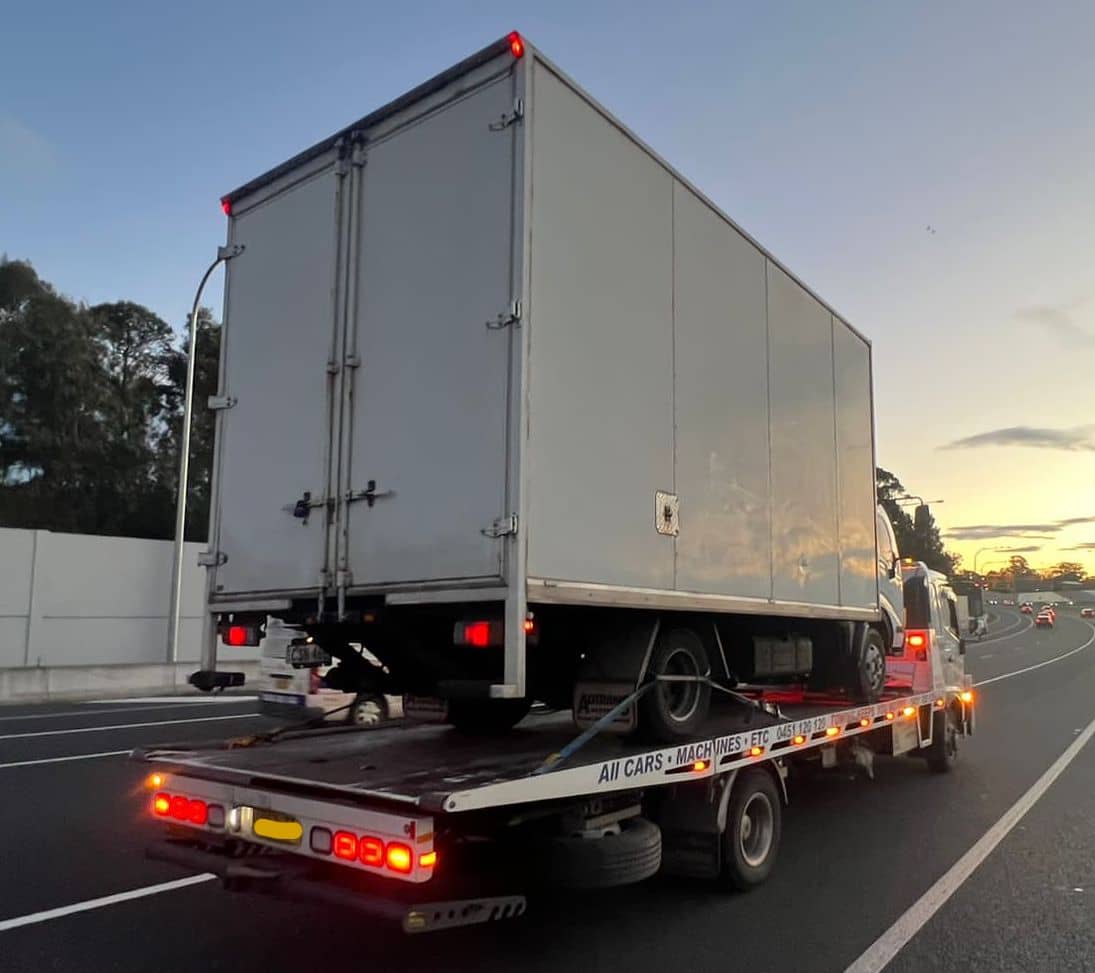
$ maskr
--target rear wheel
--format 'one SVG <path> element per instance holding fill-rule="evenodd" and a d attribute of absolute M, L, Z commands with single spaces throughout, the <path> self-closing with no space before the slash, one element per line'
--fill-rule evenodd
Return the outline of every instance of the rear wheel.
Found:
<path fill-rule="evenodd" d="M 723 837 L 723 875 L 725 882 L 735 889 L 747 891 L 763 883 L 772 870 L 780 843 L 782 806 L 779 791 L 771 773 L 761 768 L 752 768 L 742 772 L 734 782 Z"/>
<path fill-rule="evenodd" d="M 350 708 L 347 717 L 347 721 L 352 724 L 364 727 L 375 726 L 383 722 L 388 717 L 388 709 L 387 704 L 383 696 L 371 693 L 359 693 Z"/>
<path fill-rule="evenodd" d="M 958 751 L 958 728 L 953 708 L 949 707 L 944 711 L 933 712 L 932 743 L 925 751 L 928 768 L 935 773 L 946 773 L 952 770 L 957 761 Z"/>
<path fill-rule="evenodd" d="M 669 677 L 649 689 L 640 700 L 641 727 L 645 735 L 656 741 L 668 742 L 694 734 L 706 718 L 710 704 L 710 685 L 704 681 L 710 674 L 709 660 L 702 640 L 690 629 L 672 629 L 660 636 L 650 659 L 648 677 L 654 679 L 661 676 Z"/>
<path fill-rule="evenodd" d="M 448 705 L 448 722 L 460 732 L 468 734 L 487 734 L 503 732 L 512 728 L 527 715 L 531 707 L 532 699 L 463 699 L 451 700 Z"/>
<path fill-rule="evenodd" d="M 878 630 L 871 628 L 867 632 L 861 648 L 853 660 L 852 689 L 857 700 L 864 702 L 876 702 L 883 694 L 886 681 L 886 648 L 882 635 Z"/>

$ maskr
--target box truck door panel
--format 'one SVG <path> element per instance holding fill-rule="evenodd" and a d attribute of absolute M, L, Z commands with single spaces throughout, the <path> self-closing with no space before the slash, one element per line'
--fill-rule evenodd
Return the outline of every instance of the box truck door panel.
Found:
<path fill-rule="evenodd" d="M 325 460 L 329 438 L 327 365 L 334 328 L 333 286 L 334 282 L 336 176 L 330 167 L 233 218 L 232 242 L 245 245 L 244 253 L 230 263 L 227 282 L 224 391 L 235 403 L 223 413 L 220 430 L 217 532 L 217 548 L 228 560 L 217 568 L 214 585 L 217 593 L 300 590 L 317 586 L 324 560 L 325 511 L 307 504 L 321 499 L 326 489 Z"/>
<path fill-rule="evenodd" d="M 360 246 L 355 310 L 348 341 L 361 362 L 354 375 L 346 491 L 355 496 L 375 484 L 376 501 L 354 500 L 348 505 L 344 541 L 353 586 L 500 576 L 502 542 L 484 534 L 506 511 L 508 366 L 515 325 L 505 323 L 513 299 L 513 213 L 515 145 L 523 129 L 519 123 L 501 127 L 498 120 L 513 109 L 513 82 L 508 76 L 373 145 L 367 145 L 362 196 L 357 215 Z"/>
<path fill-rule="evenodd" d="M 674 188 L 674 255 L 676 480 L 682 506 L 682 529 L 677 541 L 677 586 L 680 590 L 766 599 L 771 595 L 765 258 L 759 250 L 687 188 L 677 183 Z"/>
<path fill-rule="evenodd" d="M 878 601 L 877 551 L 875 537 L 875 520 L 876 512 L 872 417 L 870 346 L 838 318 L 833 317 L 833 361 L 834 365 L 839 518 L 840 596 L 843 607 L 876 608 Z"/>
<path fill-rule="evenodd" d="M 831 313 L 785 272 L 769 260 L 768 267 L 769 373 L 771 413 L 771 441 L 773 524 L 773 593 L 776 600 L 824 605 L 839 605 L 834 399 Z"/>

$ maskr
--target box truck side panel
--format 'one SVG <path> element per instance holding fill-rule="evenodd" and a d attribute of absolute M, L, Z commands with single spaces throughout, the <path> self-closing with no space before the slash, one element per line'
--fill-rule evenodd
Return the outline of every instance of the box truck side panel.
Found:
<path fill-rule="evenodd" d="M 772 261 L 768 262 L 769 381 L 770 385 L 773 510 L 773 592 L 775 600 L 839 606 L 838 516 L 831 313 Z"/>
<path fill-rule="evenodd" d="M 841 320 L 833 315 L 833 345 L 837 430 L 838 488 L 840 511 L 839 533 L 841 602 L 843 606 L 873 608 L 878 604 L 878 584 L 875 530 L 875 485 L 873 449 L 870 346 Z"/>
<path fill-rule="evenodd" d="M 677 183 L 674 196 L 676 480 L 680 501 L 680 534 L 677 541 L 677 588 L 686 591 L 768 599 L 771 593 L 766 300 L 764 255 L 689 189 Z"/>
<path fill-rule="evenodd" d="M 355 308 L 350 324 L 349 352 L 357 355 L 361 366 L 354 368 L 348 480 L 342 490 L 356 497 L 374 481 L 377 500 L 355 499 L 348 506 L 346 535 L 353 586 L 500 576 L 502 541 L 484 534 L 506 511 L 508 389 L 510 348 L 516 326 L 487 327 L 505 316 L 514 298 L 514 173 L 516 140 L 524 134 L 521 125 L 492 128 L 514 105 L 514 79 L 508 75 L 367 147 L 355 229 L 360 239 Z"/>
<path fill-rule="evenodd" d="M 236 403 L 222 413 L 218 447 L 220 453 L 216 547 L 228 560 L 215 570 L 215 594 L 316 588 L 323 565 L 325 520 L 321 510 L 311 508 L 307 521 L 292 516 L 293 505 L 307 493 L 319 500 L 326 490 L 325 460 L 329 438 L 327 365 L 334 328 L 335 203 L 337 179 L 331 165 L 232 218 L 231 240 L 246 247 L 229 265 L 226 287 L 225 366 L 221 387 Z"/>
<path fill-rule="evenodd" d="M 674 584 L 674 537 L 655 530 L 655 492 L 674 492 L 672 371 L 672 177 L 664 168 L 540 62 L 535 63 L 531 100 L 532 175 L 531 276 L 527 463 L 529 576 L 671 590 Z"/>

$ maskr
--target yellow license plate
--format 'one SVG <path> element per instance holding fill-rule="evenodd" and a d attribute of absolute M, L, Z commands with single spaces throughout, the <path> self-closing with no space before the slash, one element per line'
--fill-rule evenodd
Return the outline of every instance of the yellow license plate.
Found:
<path fill-rule="evenodd" d="M 303 834 L 303 825 L 298 821 L 289 817 L 277 818 L 262 816 L 256 816 L 253 821 L 252 830 L 256 836 L 272 840 L 290 843 L 299 843 Z"/>

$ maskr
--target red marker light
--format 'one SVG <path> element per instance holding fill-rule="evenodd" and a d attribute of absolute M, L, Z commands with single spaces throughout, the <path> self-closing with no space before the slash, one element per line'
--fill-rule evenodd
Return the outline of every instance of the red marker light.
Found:
<path fill-rule="evenodd" d="M 485 648 L 489 646 L 490 642 L 490 623 L 486 621 L 471 622 L 466 624 L 464 630 L 464 640 L 467 645 L 478 648 Z"/>
<path fill-rule="evenodd" d="M 248 641 L 248 629 L 244 626 L 236 625 L 228 626 L 225 639 L 226 643 L 231 646 L 245 646 Z"/>
<path fill-rule="evenodd" d="M 232 212 L 232 203 L 229 197 L 223 197 L 220 201 L 223 213 L 227 216 L 231 216 Z"/>
<path fill-rule="evenodd" d="M 508 35 L 509 46 L 512 55 L 515 59 L 519 59 L 523 56 L 525 49 L 523 40 L 518 32 L 514 31 Z"/>
<path fill-rule="evenodd" d="M 354 834 L 343 831 L 335 832 L 333 845 L 334 853 L 336 857 L 346 860 L 355 860 L 358 856 L 358 842 L 357 838 Z"/>

